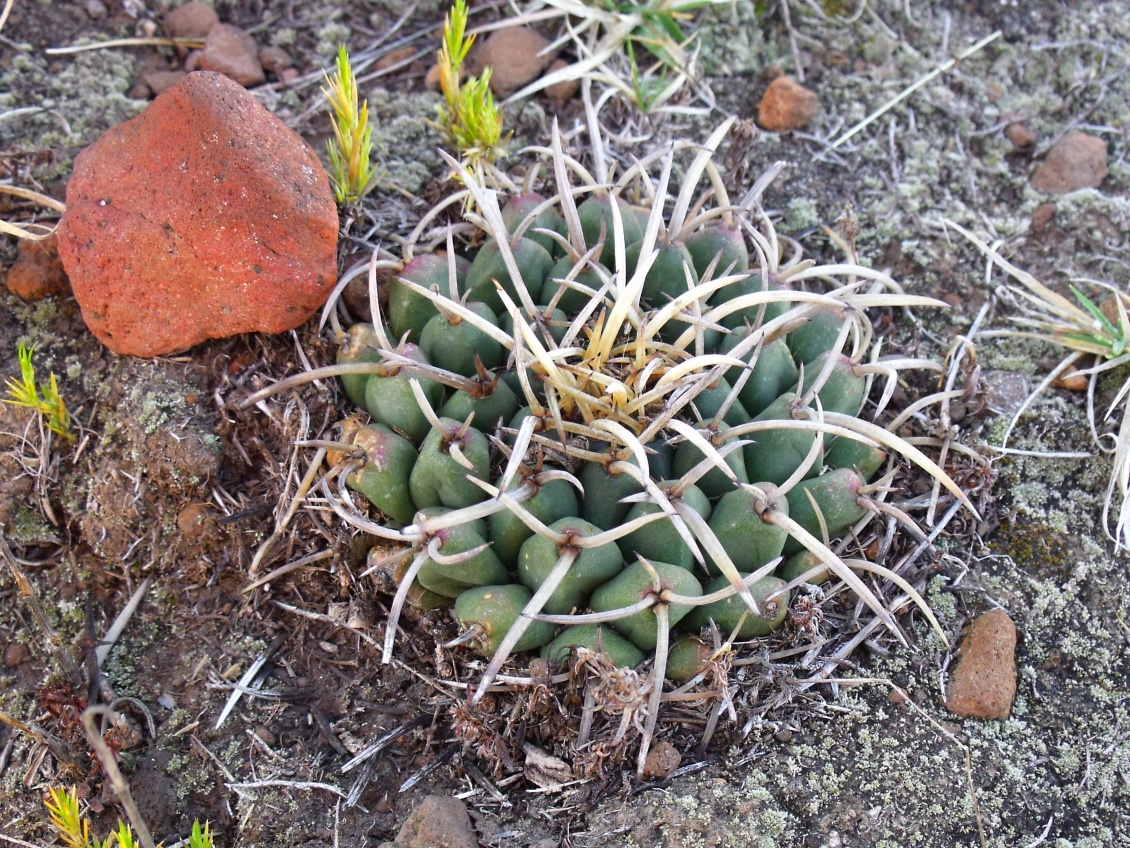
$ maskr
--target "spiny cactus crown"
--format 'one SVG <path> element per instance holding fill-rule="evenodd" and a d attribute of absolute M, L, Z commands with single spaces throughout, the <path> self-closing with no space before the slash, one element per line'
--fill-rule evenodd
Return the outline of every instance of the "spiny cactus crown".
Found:
<path fill-rule="evenodd" d="M 637 163 L 614 184 L 600 183 L 564 151 L 555 127 L 550 151 L 556 195 L 514 195 L 504 203 L 459 166 L 473 210 L 466 216 L 487 238 L 469 258 L 456 254 L 449 230 L 445 252 L 407 251 L 402 262 L 371 263 L 373 322 L 351 326 L 339 353 L 345 391 L 373 420 L 345 422 L 332 505 L 354 527 L 408 546 L 376 567 L 394 570 L 398 584 L 385 633 L 384 654 L 388 662 L 402 606 L 453 607 L 466 643 L 490 660 L 474 698 L 481 698 L 510 656 L 535 649 L 558 666 L 578 647 L 600 652 L 618 666 L 653 663 L 647 722 L 653 728 L 664 680 L 693 678 L 713 651 L 702 628 L 717 627 L 724 639 L 748 640 L 771 633 L 785 618 L 792 588 L 809 581 L 841 579 L 894 630 L 890 614 L 856 572 L 879 572 L 909 593 L 937 626 L 922 599 L 898 576 L 866 560 L 840 558 L 830 544 L 883 511 L 896 455 L 921 467 L 973 509 L 954 482 L 916 448 L 860 415 L 874 378 L 886 380 L 878 407 L 890 399 L 899 369 L 938 366 L 924 360 L 880 358 L 865 309 L 937 303 L 905 295 L 891 277 L 851 261 L 829 265 L 781 260 L 786 246 L 755 202 L 733 207 L 710 158 L 730 126 L 728 121 L 702 146 L 679 145 Z M 392 268 L 385 315 L 376 294 L 376 272 L 381 265 Z M 690 152 L 678 195 L 667 195 L 674 162 Z M 381 513 L 376 519 L 358 509 L 349 492 L 361 492 Z M 649 205 L 630 204 L 627 194 L 641 187 Z M 697 197 L 703 175 L 710 187 Z"/>

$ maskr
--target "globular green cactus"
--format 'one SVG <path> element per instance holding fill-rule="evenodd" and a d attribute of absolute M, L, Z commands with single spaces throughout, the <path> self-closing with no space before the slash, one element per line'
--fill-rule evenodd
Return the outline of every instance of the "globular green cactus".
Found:
<path fill-rule="evenodd" d="M 771 222 L 754 203 L 739 210 L 726 197 L 710 159 L 729 129 L 729 121 L 703 143 L 635 164 L 617 183 L 574 186 L 568 174 L 587 172 L 566 157 L 556 130 L 549 156 L 556 192 L 503 200 L 453 160 L 485 239 L 477 253 L 433 255 L 410 243 L 404 263 L 380 262 L 389 277 L 387 319 L 375 290 L 373 326 L 351 330 L 341 353 L 349 398 L 365 398 L 374 440 L 354 439 L 324 492 L 340 517 L 367 533 L 406 544 L 383 646 L 389 661 L 400 611 L 420 584 L 428 604 L 452 595 L 463 643 L 489 660 L 472 700 L 480 699 L 510 658 L 540 646 L 553 666 L 563 667 L 573 647 L 602 651 L 616 664 L 650 662 L 652 677 L 639 763 L 642 769 L 669 667 L 676 679 L 692 679 L 712 655 L 711 639 L 762 639 L 786 620 L 792 580 L 840 579 L 894 631 L 892 616 L 856 571 L 873 571 L 904 587 L 905 581 L 878 565 L 840 558 L 834 542 L 881 507 L 868 488 L 868 479 L 893 457 L 918 465 L 972 510 L 962 490 L 919 450 L 868 420 L 864 402 L 873 375 L 894 373 L 872 353 L 868 308 L 941 305 L 904 294 L 887 275 L 854 263 L 781 265 L 782 250 Z M 651 206 L 636 209 L 619 188 L 645 182 Z M 686 150 L 680 190 L 668 196 L 673 157 Z M 358 511 L 344 487 L 362 491 L 381 516 Z M 699 181 L 708 175 L 714 202 L 701 199 Z M 673 627 L 693 632 L 668 651 Z M 662 171 L 656 180 L 646 170 L 659 161 Z"/>

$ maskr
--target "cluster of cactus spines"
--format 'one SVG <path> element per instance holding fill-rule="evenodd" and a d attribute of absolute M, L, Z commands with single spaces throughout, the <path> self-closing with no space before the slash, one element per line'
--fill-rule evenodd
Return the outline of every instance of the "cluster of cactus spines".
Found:
<path fill-rule="evenodd" d="M 449 158 L 466 185 L 467 219 L 488 237 L 470 261 L 455 254 L 449 229 L 446 250 L 370 264 L 373 323 L 350 327 L 339 356 L 345 392 L 371 414 L 372 424 L 349 419 L 325 492 L 337 513 L 363 531 L 408 545 L 373 568 L 393 569 L 399 583 L 385 630 L 384 660 L 390 660 L 399 616 L 406 601 L 427 607 L 452 606 L 465 643 L 489 660 L 472 701 L 485 694 L 510 656 L 534 649 L 559 666 L 577 648 L 603 652 L 617 664 L 653 663 L 639 767 L 646 756 L 668 672 L 680 680 L 693 679 L 713 652 L 700 637 L 711 630 L 726 643 L 766 636 L 783 622 L 795 586 L 838 577 L 898 635 L 890 613 L 856 572 L 873 571 L 905 589 L 938 627 L 922 599 L 900 577 L 873 563 L 839 557 L 832 545 L 882 511 L 904 517 L 883 502 L 893 472 L 870 484 L 892 453 L 923 468 L 972 510 L 965 495 L 929 458 L 894 434 L 860 416 L 875 377 L 888 381 L 879 405 L 889 400 L 899 368 L 933 366 L 932 362 L 879 358 L 865 309 L 938 304 L 904 294 L 889 276 L 856 264 L 781 263 L 782 243 L 760 209 L 732 207 L 710 158 L 730 127 L 727 121 L 703 146 L 679 145 L 636 163 L 614 184 L 600 182 L 564 151 L 556 127 L 549 150 L 557 194 L 546 199 L 527 191 L 505 203 Z M 667 196 L 673 163 L 680 150 L 693 150 L 676 197 Z M 375 281 L 379 265 L 394 272 L 383 314 Z M 357 508 L 350 491 L 361 492 L 381 514 L 372 517 Z M 688 634 L 672 647 L 672 628 Z M 628 202 L 631 190 L 649 206 Z"/>

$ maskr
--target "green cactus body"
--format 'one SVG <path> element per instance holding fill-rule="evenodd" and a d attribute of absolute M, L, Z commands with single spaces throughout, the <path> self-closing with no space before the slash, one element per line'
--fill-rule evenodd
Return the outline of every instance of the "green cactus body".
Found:
<path fill-rule="evenodd" d="M 420 348 L 434 365 L 463 376 L 472 377 L 478 373 L 477 362 L 487 369 L 496 369 L 503 363 L 503 348 L 501 343 L 470 322 L 455 314 L 435 314 L 425 326 L 421 335 Z M 467 309 L 491 325 L 498 326 L 497 316 L 487 304 L 473 301 L 464 304 Z"/>
<path fill-rule="evenodd" d="M 409 288 L 401 280 L 408 280 L 426 289 L 430 289 L 446 296 L 451 296 L 448 257 L 441 254 L 421 254 L 413 258 L 388 284 L 389 323 L 394 343 L 407 333 L 409 342 L 418 344 L 424 327 L 438 311 L 434 303 L 423 295 Z M 459 257 L 455 260 L 457 289 L 462 293 L 469 264 L 465 259 Z"/>
<path fill-rule="evenodd" d="M 542 648 L 540 654 L 552 667 L 563 668 L 569 661 L 575 648 L 582 647 L 604 654 L 613 665 L 632 669 L 644 661 L 646 655 L 634 645 L 610 627 L 593 624 L 584 624 L 567 627 L 551 642 Z"/>
<path fill-rule="evenodd" d="M 566 542 L 561 545 L 539 535 L 531 535 L 521 546 L 518 557 L 517 574 L 520 582 L 534 591 L 540 588 L 562 555 L 569 549 L 576 551 L 576 558 L 559 584 L 544 604 L 544 611 L 551 614 L 565 614 L 581 606 L 583 601 L 592 590 L 620 572 L 624 561 L 619 548 L 613 541 L 591 548 L 580 548 L 571 544 L 573 540 L 593 536 L 602 531 L 594 525 L 576 517 L 566 517 L 551 524 L 550 529 L 567 537 Z"/>
<path fill-rule="evenodd" d="M 360 434 L 360 412 L 341 426 L 342 442 L 363 448 L 370 462 L 345 480 L 388 518 L 356 515 L 359 503 L 333 502 L 334 512 L 360 530 L 405 543 L 407 553 L 387 561 L 399 574 L 386 632 L 387 660 L 403 603 L 453 604 L 477 650 L 490 658 L 472 702 L 482 697 L 511 654 L 550 644 L 556 629 L 535 614 L 601 621 L 570 627 L 543 654 L 559 665 L 577 645 L 603 650 L 615 664 L 634 666 L 653 657 L 641 764 L 663 699 L 663 675 L 687 681 L 709 666 L 712 640 L 684 638 L 671 647 L 659 624 L 697 631 L 713 620 L 727 638 L 745 614 L 739 638 L 756 638 L 779 626 L 789 603 L 785 596 L 755 617 L 746 590 L 700 608 L 673 598 L 696 598 L 749 574 L 778 569 L 749 589 L 757 602 L 814 567 L 813 580 L 829 578 L 830 550 L 812 554 L 788 535 L 836 538 L 868 514 L 860 489 L 886 460 L 886 449 L 911 458 L 971 509 L 964 492 L 898 438 L 858 424 L 880 447 L 816 429 L 816 410 L 859 417 L 870 381 L 841 351 L 850 319 L 852 358 L 867 362 L 867 309 L 878 301 L 851 259 L 825 266 L 788 259 L 768 217 L 732 206 L 705 156 L 726 138 L 721 127 L 704 147 L 682 146 L 657 180 L 637 160 L 620 177 L 563 157 L 556 137 L 550 173 L 561 195 L 548 205 L 537 194 L 520 194 L 498 209 L 495 194 L 453 160 L 475 214 L 449 233 L 473 261 L 428 254 L 420 241 L 405 248 L 419 253 L 388 281 L 387 333 L 366 324 L 353 327 L 338 356 L 340 362 L 374 362 L 375 376 L 345 375 L 343 388 L 354 402 L 362 400 L 376 423 Z M 830 571 L 893 628 L 880 597 L 848 569 Z M 651 211 L 634 207 L 607 188 L 612 183 L 657 205 Z M 604 531 L 624 536 L 591 549 L 580 544 Z M 656 256 L 641 257 L 645 229 L 655 238 Z M 724 457 L 708 468 L 706 441 Z M 355 459 L 335 445 L 334 467 Z M 515 495 L 490 497 L 491 479 Z M 897 287 L 889 286 L 881 302 L 898 305 Z M 890 582 L 898 581 L 877 564 L 871 569 Z M 831 297 L 808 294 L 821 286 Z"/>
<path fill-rule="evenodd" d="M 643 290 L 643 299 L 655 307 L 662 307 L 670 301 L 687 292 L 690 286 L 695 283 L 693 261 L 689 252 L 684 246 L 671 243 L 661 243 L 656 246 L 658 252 L 644 279 Z M 635 269 L 639 263 L 642 240 L 629 245 L 627 252 L 628 269 Z M 679 333 L 684 328 L 679 325 Z M 688 280 L 688 268 L 691 273 Z"/>
<path fill-rule="evenodd" d="M 490 468 L 490 448 L 486 437 L 476 429 L 464 426 L 462 422 L 440 418 L 440 428 L 430 430 L 421 446 L 419 457 L 409 477 L 409 488 L 412 498 L 418 509 L 434 506 L 457 508 L 469 506 L 485 499 L 488 493 L 469 480 L 468 476 L 488 481 Z M 453 455 L 452 447 L 457 448 L 462 457 L 471 465 L 469 469 Z"/>
<path fill-rule="evenodd" d="M 747 436 L 754 441 L 744 447 L 744 456 L 748 475 L 751 480 L 763 480 L 776 484 L 782 483 L 789 478 L 806 458 L 815 440 L 823 438 L 812 431 L 789 427 L 792 417 L 793 404 L 797 399 L 796 393 L 788 392 L 778 398 L 760 414 L 754 417 L 753 421 L 782 421 L 780 429 L 759 430 Z M 822 463 L 819 455 L 811 467 L 810 474 L 818 473 Z"/>
<path fill-rule="evenodd" d="M 673 463 L 673 473 L 676 478 L 681 478 L 704 459 L 704 455 L 697 445 L 688 440 L 681 443 L 676 450 Z M 717 498 L 734 489 L 735 483 L 719 468 L 713 468 L 700 478 L 697 485 L 708 498 Z M 735 449 L 724 457 L 725 463 L 735 476 L 738 485 L 750 482 L 746 469 L 744 455 L 742 449 Z M 716 434 L 709 439 L 716 448 L 725 445 L 725 433 L 730 427 L 724 423 L 719 425 Z"/>
<path fill-rule="evenodd" d="M 677 682 L 683 682 L 691 679 L 704 670 L 713 653 L 712 648 L 705 642 L 697 636 L 685 636 L 674 642 L 669 648 L 667 661 L 666 674 L 668 679 Z"/>
<path fill-rule="evenodd" d="M 365 452 L 367 459 L 364 466 L 347 477 L 346 484 L 352 489 L 361 493 L 397 525 L 404 525 L 411 521 L 415 512 L 415 506 L 409 494 L 409 478 L 418 456 L 416 449 L 409 441 L 385 425 L 374 423 L 360 428 L 353 440 L 353 444 Z"/>
<path fill-rule="evenodd" d="M 860 487 L 864 484 L 858 473 L 851 469 L 835 469 L 819 477 L 803 481 L 788 492 L 789 515 L 807 531 L 819 539 L 822 534 L 821 525 L 817 515 L 817 508 L 827 529 L 829 539 L 834 539 L 855 523 L 867 515 L 868 511 L 861 501 Z M 803 545 L 790 537 L 784 548 L 785 554 L 791 555 L 804 549 Z"/>
<path fill-rule="evenodd" d="M 422 610 L 445 609 L 451 606 L 453 602 L 452 598 L 432 592 L 414 580 L 411 585 L 407 587 L 406 602 L 414 608 Z M 387 572 L 381 560 L 388 554 L 380 545 L 370 550 L 366 560 L 367 572 L 386 572 L 397 588 L 401 586 L 413 561 L 409 558 L 402 558 Z"/>
<path fill-rule="evenodd" d="M 379 352 L 379 342 L 374 326 L 369 323 L 358 323 L 349 328 L 345 338 L 337 353 L 336 360 L 338 364 L 380 362 L 383 358 Z M 370 374 L 346 374 L 341 377 L 342 385 L 348 397 L 355 405 L 364 406 L 366 389 Z"/>
<path fill-rule="evenodd" d="M 542 294 L 541 303 L 550 304 L 560 290 L 560 295 L 557 300 L 557 306 L 567 316 L 574 316 L 589 302 L 591 296 L 559 281 L 569 278 L 575 266 L 575 260 L 568 255 L 558 260 L 549 273 Z M 574 282 L 596 293 L 602 289 L 603 281 L 600 272 L 594 268 L 586 266 L 571 276 Z M 610 276 L 608 270 L 602 268 L 605 275 Z"/>
<path fill-rule="evenodd" d="M 764 520 L 758 508 L 779 510 L 789 515 L 788 500 L 779 496 L 774 485 L 761 483 L 756 486 L 763 495 L 746 488 L 734 489 L 722 497 L 715 506 L 708 523 L 738 571 L 750 573 L 782 554 L 788 535 L 785 530 Z M 708 561 L 712 575 L 718 573 L 718 566 Z"/>
<path fill-rule="evenodd" d="M 369 378 L 366 388 L 365 406 L 374 419 L 389 426 L 408 437 L 413 443 L 420 443 L 428 433 L 431 426 L 421 409 L 411 387 L 412 374 L 396 365 L 389 364 L 387 368 Z M 438 406 L 443 396 L 444 386 L 427 378 L 417 377 L 425 396 L 433 407 Z M 423 364 L 430 364 L 428 358 L 415 344 L 405 344 L 397 351 L 404 357 Z"/>
<path fill-rule="evenodd" d="M 698 393 L 691 402 L 701 421 L 708 422 L 717 416 L 732 390 L 731 383 L 725 377 L 721 377 Z M 722 420 L 728 425 L 734 426 L 748 422 L 751 417 L 738 397 L 732 402 Z"/>
<path fill-rule="evenodd" d="M 575 488 L 567 480 L 553 479 L 540 484 L 534 494 L 522 503 L 523 508 L 544 524 L 548 525 L 579 513 L 579 502 Z M 495 552 L 503 563 L 511 567 L 516 566 L 520 549 L 525 541 L 533 535 L 534 531 L 514 513 L 507 509 L 490 514 L 488 521 Z M 524 481 L 516 479 L 511 482 L 508 492 L 518 488 Z"/>
<path fill-rule="evenodd" d="M 785 314 L 790 309 L 790 303 L 781 301 L 743 307 L 732 312 L 722 319 L 721 324 L 728 329 L 734 330 L 749 326 L 757 327 Z M 748 277 L 718 292 L 711 298 L 710 306 L 715 307 L 742 296 L 769 291 L 787 291 L 785 287 L 773 284 L 763 287 L 761 275 L 757 273 L 751 273 Z"/>
<path fill-rule="evenodd" d="M 456 600 L 454 607 L 455 616 L 464 628 L 478 627 L 478 635 L 471 644 L 485 657 L 493 657 L 509 629 L 513 625 L 532 596 L 530 589 L 518 584 L 497 585 L 473 587 L 460 594 Z M 532 621 L 513 650 L 519 652 L 535 649 L 547 644 L 554 638 L 556 628 L 547 622 Z"/>
<path fill-rule="evenodd" d="M 845 355 L 825 351 L 805 367 L 803 384 L 793 389 L 799 394 L 804 394 L 812 387 L 831 356 L 835 356 L 836 360 L 827 379 L 816 393 L 824 410 L 852 416 L 857 415 L 862 407 L 866 392 L 867 380 Z M 832 441 L 830 435 L 826 441 Z"/>
<path fill-rule="evenodd" d="M 487 547 L 466 560 L 455 563 L 440 563 L 430 559 L 419 569 L 416 579 L 423 587 L 444 597 L 455 598 L 472 586 L 501 584 L 508 579 L 508 571 L 491 549 Z M 461 554 L 475 549 L 487 544 L 487 529 L 484 521 L 470 521 L 463 524 L 439 531 L 436 536 L 440 539 L 439 553 L 446 556 Z M 444 508 L 431 507 L 420 511 L 420 518 L 434 517 L 450 511 Z"/>
<path fill-rule="evenodd" d="M 883 449 L 846 437 L 840 436 L 833 439 L 825 455 L 825 464 L 832 468 L 852 468 L 865 480 L 870 480 L 886 460 L 887 452 Z"/>
<path fill-rule="evenodd" d="M 808 365 L 833 347 L 843 326 L 845 319 L 841 310 L 829 310 L 817 313 L 807 322 L 787 334 L 787 342 L 796 362 L 804 364 L 808 371 Z"/>
<path fill-rule="evenodd" d="M 819 571 L 809 576 L 805 582 L 816 584 L 827 583 L 833 576 L 821 559 L 811 551 L 803 550 L 792 555 L 781 565 L 775 571 L 776 576 L 787 583 L 818 568 Z"/>
<path fill-rule="evenodd" d="M 463 421 L 474 413 L 476 428 L 487 432 L 501 422 L 509 422 L 517 412 L 520 406 L 518 398 L 509 384 L 497 377 L 478 379 L 478 386 L 474 391 L 460 390 L 451 393 L 439 412 L 440 416 Z"/>
<path fill-rule="evenodd" d="M 604 530 L 609 529 L 622 523 L 632 505 L 620 502 L 622 498 L 642 491 L 640 484 L 629 474 L 625 472 L 616 473 L 608 469 L 605 463 L 588 462 L 584 465 L 579 476 L 585 495 L 582 506 L 582 517 Z M 635 465 L 634 460 L 628 461 Z"/>
<path fill-rule="evenodd" d="M 708 267 L 717 258 L 714 274 L 709 278 L 716 279 L 725 274 L 735 274 L 747 272 L 750 266 L 749 252 L 740 228 L 719 223 L 708 224 L 687 237 L 685 244 L 693 262 L 693 267 L 700 276 L 705 274 Z"/>
<path fill-rule="evenodd" d="M 467 277 L 468 300 L 484 302 L 496 315 L 505 309 L 496 287 L 496 280 L 518 307 L 522 305 L 516 284 L 507 270 L 496 241 L 488 240 L 480 249 L 472 261 Z M 554 264 L 551 254 L 540 244 L 527 236 L 513 241 L 510 245 L 525 288 L 534 304 L 538 303 L 543 284 Z"/>
<path fill-rule="evenodd" d="M 543 338 L 543 328 L 559 345 L 568 329 L 570 322 L 565 311 L 559 308 L 550 309 L 539 307 L 539 311 L 532 319 L 528 318 L 525 323 L 536 331 L 538 338 Z M 509 336 L 514 336 L 514 327 L 513 316 L 508 312 L 504 312 L 499 318 L 499 327 Z"/>
<path fill-rule="evenodd" d="M 798 383 L 798 370 L 785 340 L 779 339 L 762 347 L 738 397 L 750 417 L 758 415 L 783 393 Z M 749 335 L 749 328 L 741 328 L 725 338 L 722 343 L 721 352 L 727 354 Z"/>
<path fill-rule="evenodd" d="M 596 260 L 608 268 L 614 265 L 613 224 L 610 209 L 614 197 L 606 193 L 595 193 L 578 205 L 577 210 L 586 247 L 591 248 L 603 239 L 604 246 Z M 625 248 L 641 238 L 644 230 L 639 218 L 629 204 L 618 196 L 615 197 L 622 221 Z"/>
<path fill-rule="evenodd" d="M 653 593 L 652 577 L 643 564 L 638 561 L 622 570 L 618 575 L 594 590 L 589 604 L 594 611 L 604 612 L 630 606 Z M 653 651 L 657 645 L 658 620 L 654 610 L 649 608 L 612 621 L 612 626 L 643 651 Z M 663 588 L 688 597 L 700 597 L 703 592 L 700 584 L 693 574 L 677 565 L 652 560 L 650 564 L 659 576 Z M 674 626 L 690 611 L 691 606 L 682 604 L 671 604 L 669 610 L 669 626 Z"/>
<path fill-rule="evenodd" d="M 670 518 L 664 517 L 630 533 L 619 540 L 620 549 L 626 561 L 641 556 L 651 561 L 657 560 L 674 564 L 689 570 L 695 567 L 695 558 L 690 548 L 675 528 Z M 693 485 L 686 488 L 681 497 L 682 501 L 705 519 L 709 518 L 711 507 L 709 499 L 699 487 Z M 656 503 L 644 502 L 633 504 L 625 519 L 625 524 L 639 517 L 660 512 L 661 508 Z M 661 488 L 669 488 L 671 484 L 661 484 Z"/>
<path fill-rule="evenodd" d="M 782 624 L 788 612 L 788 593 L 769 601 L 769 596 L 786 588 L 785 580 L 770 575 L 754 583 L 749 589 L 762 614 L 754 614 L 740 597 L 736 594 L 715 602 L 695 607 L 682 619 L 681 628 L 696 632 L 713 621 L 719 629 L 723 639 L 728 639 L 741 622 L 735 638 L 743 640 L 766 636 Z M 711 581 L 705 588 L 704 595 L 718 591 L 730 585 L 727 577 L 721 576 Z M 749 575 L 741 572 L 742 579 Z"/>
<path fill-rule="evenodd" d="M 536 215 L 524 232 L 525 236 L 538 244 L 551 254 L 555 254 L 561 249 L 552 237 L 537 230 L 548 230 L 561 235 L 565 234 L 565 226 L 563 218 L 555 206 L 547 206 Z M 513 235 L 520 224 L 539 206 L 545 202 L 545 198 L 536 192 L 511 197 L 501 211 L 502 218 L 508 232 Z"/>

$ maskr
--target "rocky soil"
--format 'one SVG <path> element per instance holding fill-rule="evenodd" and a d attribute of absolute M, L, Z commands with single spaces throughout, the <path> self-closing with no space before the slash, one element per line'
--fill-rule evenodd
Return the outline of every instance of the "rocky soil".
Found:
<path fill-rule="evenodd" d="M 1043 341 L 977 336 L 974 389 L 953 436 L 992 461 L 963 467 L 984 521 L 955 516 L 940 536 L 926 595 L 950 638 L 950 650 L 916 617 L 902 618 L 912 648 L 875 633 L 838 673 L 849 685 L 814 687 L 786 700 L 802 669 L 770 660 L 736 674 L 735 721 L 725 716 L 711 748 L 698 750 L 701 716 L 680 714 L 664 725 L 680 764 L 667 779 L 639 783 L 615 750 L 597 778 L 544 790 L 556 762 L 525 751 L 525 768 L 492 755 L 486 730 L 466 749 L 452 732 L 459 701 L 428 683 L 450 672 L 431 635 L 450 626 L 436 613 L 408 620 L 399 664 L 382 668 L 376 647 L 389 597 L 361 579 L 366 546 L 316 505 L 285 517 L 311 457 L 292 443 L 321 434 L 346 408 L 334 386 L 314 385 L 243 410 L 241 399 L 272 380 L 333 359 L 333 347 L 312 320 L 290 335 L 242 335 L 151 360 L 112 354 L 86 328 L 74 299 L 62 293 L 31 301 L 9 293 L 0 306 L 0 374 L 17 375 L 16 344 L 34 344 L 41 376 L 53 371 L 79 429 L 74 444 L 49 435 L 26 410 L 0 404 L 0 517 L 6 538 L 58 635 L 83 658 L 145 580 L 141 605 L 102 665 L 106 693 L 122 699 L 121 764 L 154 834 L 170 846 L 207 818 L 224 846 L 412 844 L 582 846 L 1130 846 L 1130 562 L 1103 533 L 1102 504 L 1112 462 L 1092 441 L 1085 393 L 1053 387 L 1039 397 L 998 452 L 1010 416 L 1061 355 Z M 781 229 L 822 259 L 838 256 L 820 226 L 849 216 L 860 257 L 951 310 L 890 319 L 893 345 L 941 358 L 960 334 L 1005 328 L 1016 309 L 992 298 L 1003 277 L 942 223 L 946 218 L 1000 244 L 1012 261 L 1061 289 L 1078 277 L 1126 286 L 1130 213 L 1127 127 L 1130 123 L 1130 24 L 1119 4 L 1097 2 L 839 3 L 738 3 L 703 11 L 694 25 L 713 110 L 641 117 L 619 102 L 609 113 L 649 141 L 702 138 L 732 113 L 748 131 L 726 143 L 727 178 L 745 188 L 777 160 L 787 165 L 765 195 Z M 359 71 L 375 122 L 375 148 L 390 176 L 345 225 L 341 268 L 372 243 L 402 237 L 449 186 L 430 120 L 439 97 L 425 83 L 445 7 L 437 0 L 215 2 L 228 41 L 259 48 L 245 82 L 258 100 L 321 151 L 329 125 L 318 86 L 339 42 L 370 63 Z M 158 34 L 168 0 L 17 1 L 0 36 L 0 179 L 63 199 L 76 155 L 111 127 L 141 112 L 154 91 L 179 78 L 189 56 L 142 46 L 48 54 L 84 40 Z M 0 724 L 0 836 L 50 844 L 41 800 L 47 785 L 79 786 L 103 832 L 120 812 L 73 720 L 82 685 L 71 687 L 8 569 L 0 581 L 0 711 L 57 735 L 76 761 L 48 753 L 29 735 Z M 544 142 L 551 118 L 576 123 L 579 105 L 563 91 L 506 105 L 514 145 Z M 987 610 L 1007 612 L 1015 633 L 995 613 L 963 650 L 1002 654 L 1015 639 L 1015 699 L 1007 710 L 1009 678 L 954 670 L 962 631 Z M 794 106 L 811 121 L 792 131 L 793 111 L 758 112 L 763 93 L 783 72 L 805 88 Z M 973 679 L 981 718 L 960 717 L 950 680 Z M 1115 370 L 1094 392 L 1100 421 L 1126 373 Z M 921 79 L 925 84 L 856 133 L 848 130 Z M 25 221 L 32 207 L 0 195 L 0 218 Z M 0 242 L 0 272 L 13 284 L 16 245 Z M 997 30 L 1000 36 L 940 74 L 927 76 Z M 218 722 L 235 684 L 269 692 L 245 696 Z M 482 4 L 474 21 L 495 21 L 505 8 Z M 214 44 L 206 63 L 233 61 Z"/>

